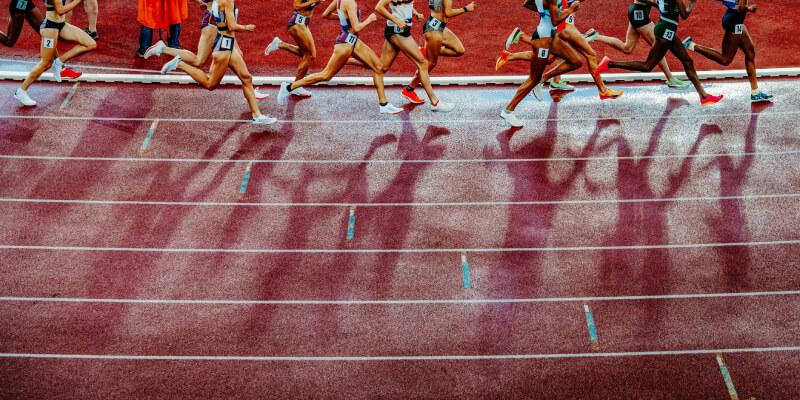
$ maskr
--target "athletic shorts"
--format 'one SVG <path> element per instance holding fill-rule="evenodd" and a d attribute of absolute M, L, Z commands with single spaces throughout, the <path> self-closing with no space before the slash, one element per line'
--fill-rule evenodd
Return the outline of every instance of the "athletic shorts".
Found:
<path fill-rule="evenodd" d="M 740 13 L 733 9 L 729 9 L 725 13 L 722 20 L 722 25 L 726 32 L 739 35 L 743 33 L 744 29 L 744 24 L 747 12 L 742 12 Z"/>
<path fill-rule="evenodd" d="M 338 44 L 350 44 L 354 46 L 355 46 L 358 40 L 358 35 L 347 32 L 341 32 L 337 37 L 335 41 L 335 45 Z"/>
<path fill-rule="evenodd" d="M 630 25 L 636 29 L 640 28 L 649 24 L 652 23 L 650 16 L 651 6 L 645 4 L 635 3 L 629 8 L 628 17 Z"/>
<path fill-rule="evenodd" d="M 292 26 L 300 24 L 309 25 L 310 21 L 310 18 L 305 17 L 301 15 L 296 12 L 294 12 L 290 18 L 287 25 L 287 29 L 291 28 Z"/>
<path fill-rule="evenodd" d="M 218 52 L 222 51 L 231 52 L 233 51 L 235 42 L 235 38 L 231 36 L 223 35 L 218 33 L 215 38 L 214 43 L 212 48 L 212 52 Z"/>
<path fill-rule="evenodd" d="M 445 30 L 447 23 L 443 22 L 432 16 L 430 16 L 424 25 L 423 30 L 423 34 L 432 31 L 437 31 L 442 32 Z"/>
<path fill-rule="evenodd" d="M 411 37 L 411 25 L 408 26 L 404 29 L 400 30 L 396 27 L 386 25 L 384 33 L 384 36 L 387 41 L 389 41 L 390 37 L 394 35 L 399 35 L 403 37 Z"/>
<path fill-rule="evenodd" d="M 574 23 L 575 19 L 574 14 L 570 14 L 565 21 L 558 25 L 557 30 L 558 34 L 564 30 L 569 26 L 574 26 Z"/>
<path fill-rule="evenodd" d="M 57 23 L 52 21 L 47 18 L 45 18 L 40 26 L 40 30 L 43 29 L 56 29 L 60 32 L 65 26 L 66 23 L 64 22 Z"/>
<path fill-rule="evenodd" d="M 9 13 L 12 15 L 26 14 L 30 11 L 36 8 L 34 4 L 34 0 L 10 0 L 9 9 Z"/>
<path fill-rule="evenodd" d="M 655 26 L 654 31 L 656 39 L 665 39 L 671 42 L 674 38 L 678 28 L 678 22 L 662 17 L 661 18 Z"/>

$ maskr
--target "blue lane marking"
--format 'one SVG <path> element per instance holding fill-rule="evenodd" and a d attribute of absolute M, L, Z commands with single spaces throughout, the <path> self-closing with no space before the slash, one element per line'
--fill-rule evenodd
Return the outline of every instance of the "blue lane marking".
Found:
<path fill-rule="evenodd" d="M 67 106 L 77 90 L 78 87 L 80 82 L 76 82 L 70 90 L 64 101 L 62 103 L 59 108 L 59 110 L 64 110 Z"/>
<path fill-rule="evenodd" d="M 593 315 L 586 303 L 584 306 L 586 318 L 591 340 L 593 344 L 597 344 L 599 341 L 593 317 Z"/>
<path fill-rule="evenodd" d="M 246 169 L 242 182 L 239 193 L 241 194 L 239 195 L 244 195 L 245 193 L 250 179 L 251 173 L 252 162 L 251 162 L 247 165 Z"/>
<path fill-rule="evenodd" d="M 735 388 L 726 365 L 725 364 L 721 354 L 717 354 L 717 360 L 720 370 L 722 374 L 729 394 L 732 400 L 739 400 L 738 394 Z"/>
<path fill-rule="evenodd" d="M 159 121 L 155 119 L 152 123 L 150 128 L 142 145 L 140 149 L 140 153 L 142 153 L 149 148 L 149 144 L 157 128 Z"/>
<path fill-rule="evenodd" d="M 349 241 L 352 241 L 354 237 L 355 217 L 355 211 L 356 207 L 355 206 L 351 206 L 350 210 L 350 214 L 348 223 L 347 234 L 347 238 L 345 238 Z"/>
<path fill-rule="evenodd" d="M 462 261 L 463 283 L 463 287 L 466 288 L 471 288 L 470 276 L 469 269 L 469 265 L 467 259 L 466 253 L 462 253 Z"/>

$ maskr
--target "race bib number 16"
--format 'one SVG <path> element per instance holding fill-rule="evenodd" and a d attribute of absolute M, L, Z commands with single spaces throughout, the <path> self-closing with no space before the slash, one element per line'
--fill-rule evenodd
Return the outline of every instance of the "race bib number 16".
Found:
<path fill-rule="evenodd" d="M 673 40 L 675 32 L 671 30 L 665 30 L 663 37 L 664 39 L 669 40 Z"/>

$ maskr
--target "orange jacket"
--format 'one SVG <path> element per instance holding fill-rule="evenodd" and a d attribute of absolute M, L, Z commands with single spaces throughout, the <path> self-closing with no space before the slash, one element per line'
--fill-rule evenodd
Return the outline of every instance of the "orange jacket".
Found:
<path fill-rule="evenodd" d="M 159 29 L 168 28 L 169 25 L 178 24 L 188 18 L 188 9 L 187 0 L 139 0 L 138 7 L 138 21 L 145 26 L 154 29 Z"/>

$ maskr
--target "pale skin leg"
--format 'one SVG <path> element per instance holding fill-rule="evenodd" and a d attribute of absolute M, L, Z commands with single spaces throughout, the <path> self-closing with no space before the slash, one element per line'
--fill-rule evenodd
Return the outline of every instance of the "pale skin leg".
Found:
<path fill-rule="evenodd" d="M 214 90 L 220 83 L 223 78 L 232 57 L 232 52 L 222 51 L 212 52 L 212 61 L 208 76 L 200 69 L 182 61 L 178 63 L 178 68 L 185 72 L 195 80 L 195 81 L 208 90 Z"/>
<path fill-rule="evenodd" d="M 309 75 L 298 81 L 293 82 L 289 88 L 289 92 L 301 87 L 312 85 L 316 83 L 330 80 L 344 67 L 353 51 L 354 46 L 344 43 L 334 45 L 334 51 L 327 65 L 323 71 L 315 74 Z"/>
<path fill-rule="evenodd" d="M 64 63 L 77 56 L 93 50 L 96 48 L 96 42 L 84 31 L 70 24 L 66 24 L 59 34 L 60 39 L 78 43 L 78 44 L 67 52 L 61 55 L 59 59 Z"/>
<path fill-rule="evenodd" d="M 198 48 L 197 55 L 188 50 L 182 49 L 176 49 L 168 47 L 164 48 L 163 53 L 173 57 L 180 56 L 183 61 L 195 67 L 202 67 L 207 61 L 210 56 L 213 45 L 217 32 L 217 28 L 213 26 L 206 26 L 201 32 L 201 36 L 198 43 Z"/>
<path fill-rule="evenodd" d="M 248 70 L 241 51 L 237 42 L 235 48 L 231 56 L 229 64 L 229 68 L 235 72 L 242 83 L 242 89 L 245 97 L 251 110 L 252 116 L 255 118 L 262 115 L 259 108 L 257 98 L 256 100 L 254 89 L 252 76 Z"/>
<path fill-rule="evenodd" d="M 84 8 L 87 15 L 88 23 L 88 27 L 90 31 L 95 32 L 97 31 L 97 23 L 99 11 L 98 0 L 83 0 Z"/>
<path fill-rule="evenodd" d="M 652 22 L 639 28 L 635 28 L 629 23 L 625 43 L 616 38 L 600 35 L 595 38 L 595 41 L 607 44 L 625 54 L 631 54 L 634 50 L 637 43 L 640 37 L 644 39 L 651 47 L 655 40 L 654 29 L 654 25 Z M 665 58 L 658 63 L 669 83 L 675 81 L 675 78 L 671 71 Z"/>
<path fill-rule="evenodd" d="M 570 25 L 561 32 L 559 34 L 559 38 L 568 44 L 583 55 L 587 62 L 591 74 L 597 67 L 596 53 L 578 30 L 574 26 Z M 600 93 L 606 93 L 608 89 L 600 76 L 596 76 L 594 79 Z M 551 78 L 555 78 L 561 75 L 553 75 L 551 70 L 551 72 L 542 77 L 542 82 L 545 82 Z M 553 69 L 556 70 L 560 64 L 560 63 Z"/>
<path fill-rule="evenodd" d="M 42 59 L 31 71 L 26 79 L 21 86 L 21 90 L 26 90 L 48 69 L 52 66 L 53 58 L 55 57 L 57 44 L 59 38 L 79 43 L 69 51 L 60 57 L 61 61 L 65 62 L 79 55 L 92 50 L 96 47 L 96 42 L 83 31 L 71 25 L 66 24 L 59 34 L 58 29 L 41 29 L 40 34 L 42 38 L 41 53 Z M 44 45 L 46 39 L 52 40 L 53 44 L 52 48 L 46 48 Z"/>
<path fill-rule="evenodd" d="M 315 43 L 311 32 L 305 24 L 298 24 L 292 26 L 289 30 L 290 35 L 295 39 L 296 46 L 288 44 L 282 42 L 278 48 L 288 51 L 297 56 L 302 58 L 296 75 L 296 80 L 300 80 L 306 76 L 311 63 L 316 57 L 316 52 Z"/>
<path fill-rule="evenodd" d="M 385 95 L 383 73 L 383 67 L 380 60 L 373 50 L 372 50 L 360 40 L 358 40 L 353 50 L 352 55 L 357 59 L 366 64 L 373 72 L 373 80 L 377 90 L 380 103 L 386 103 L 389 101 Z"/>

